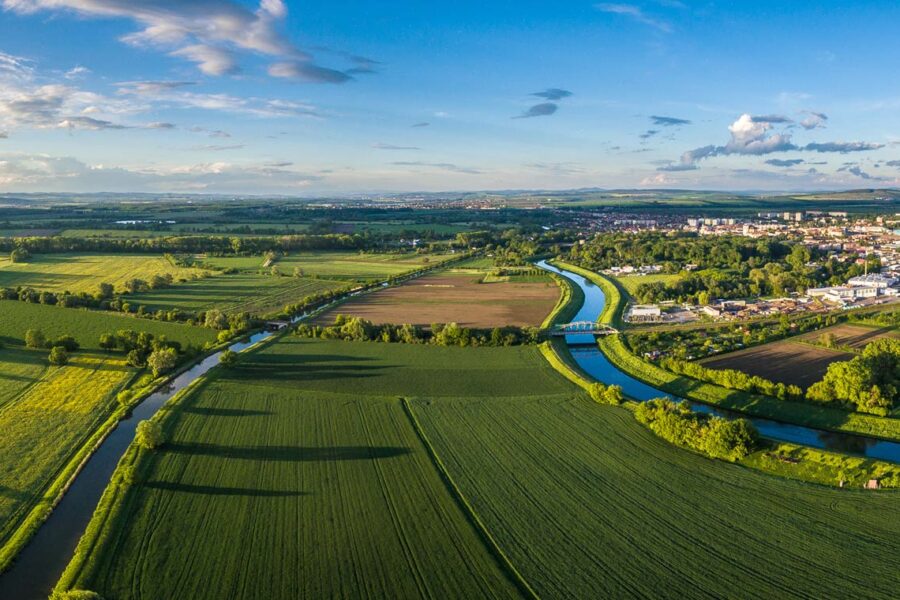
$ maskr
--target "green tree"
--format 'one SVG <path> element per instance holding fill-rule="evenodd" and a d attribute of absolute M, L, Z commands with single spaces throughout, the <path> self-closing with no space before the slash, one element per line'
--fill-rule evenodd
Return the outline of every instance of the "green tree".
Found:
<path fill-rule="evenodd" d="M 164 348 L 162 349 L 154 350 L 147 359 L 147 364 L 154 376 L 158 376 L 172 370 L 177 362 L 177 353 L 175 349 L 171 348 Z"/>
<path fill-rule="evenodd" d="M 137 424 L 135 440 L 140 447 L 151 451 L 156 449 L 164 443 L 164 436 L 162 428 L 158 421 L 151 420 L 144 420 Z"/>
<path fill-rule="evenodd" d="M 220 356 L 219 361 L 223 366 L 229 367 L 233 367 L 237 362 L 239 354 L 227 348 Z"/>
<path fill-rule="evenodd" d="M 110 333 L 105 333 L 100 335 L 99 342 L 99 346 L 105 350 L 110 351 L 116 348 L 118 344 L 118 341 L 115 335 Z"/>
<path fill-rule="evenodd" d="M 68 353 L 64 347 L 60 346 L 54 346 L 50 351 L 48 359 L 51 364 L 58 366 L 63 366 L 68 363 Z"/>
<path fill-rule="evenodd" d="M 47 344 L 46 337 L 42 331 L 38 329 L 30 329 L 26 331 L 25 338 L 25 343 L 28 348 L 45 348 Z"/>
<path fill-rule="evenodd" d="M 17 247 L 10 252 L 10 262 L 15 263 L 22 263 L 27 261 L 30 257 L 30 253 L 26 249 L 21 247 Z"/>

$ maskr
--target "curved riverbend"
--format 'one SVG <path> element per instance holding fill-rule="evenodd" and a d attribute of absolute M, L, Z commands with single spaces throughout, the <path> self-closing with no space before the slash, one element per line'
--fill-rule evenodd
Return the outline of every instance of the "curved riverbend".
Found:
<path fill-rule="evenodd" d="M 719 408 L 674 397 L 633 377 L 614 366 L 598 348 L 592 334 L 570 334 L 565 337 L 573 358 L 582 370 L 604 384 L 621 386 L 625 395 L 638 401 L 646 401 L 660 396 L 688 402 L 693 410 L 726 418 L 748 418 L 762 435 L 768 438 L 848 454 L 855 454 L 900 464 L 900 443 L 863 436 L 823 430 L 744 415 Z M 545 261 L 539 261 L 537 266 L 567 278 L 581 288 L 584 294 L 584 303 L 572 321 L 595 321 L 603 311 L 607 301 L 603 291 L 589 280 L 575 273 L 552 266 Z"/>

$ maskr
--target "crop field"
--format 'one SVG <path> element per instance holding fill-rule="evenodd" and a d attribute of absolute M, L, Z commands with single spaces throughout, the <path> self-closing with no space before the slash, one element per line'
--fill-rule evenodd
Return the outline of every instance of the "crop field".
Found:
<path fill-rule="evenodd" d="M 40 329 L 49 339 L 71 334 L 85 349 L 99 349 L 99 336 L 104 333 L 114 333 L 119 330 L 126 329 L 149 332 L 156 336 L 164 335 L 170 340 L 201 346 L 205 343 L 215 341 L 216 330 L 148 319 L 141 319 L 111 312 L 94 311 L 28 303 L 12 300 L 2 300 L 0 304 L 0 341 L 8 343 L 22 343 L 27 329 Z"/>
<path fill-rule="evenodd" d="M 876 327 L 852 324 L 842 324 L 801 335 L 794 339 L 816 343 L 822 335 L 830 333 L 834 335 L 834 341 L 836 345 L 849 347 L 855 350 L 860 351 L 871 342 L 888 337 L 899 338 L 900 334 L 894 327 Z"/>
<path fill-rule="evenodd" d="M 337 313 L 362 317 L 376 323 L 407 323 L 425 326 L 435 323 L 455 322 L 467 327 L 489 327 L 509 325 L 526 326 L 538 326 L 551 311 L 560 295 L 560 288 L 547 276 L 541 276 L 541 282 L 506 281 L 480 284 L 481 274 L 446 271 L 438 274 L 425 276 L 394 287 L 356 298 L 320 316 L 317 323 L 330 324 Z"/>
<path fill-rule="evenodd" d="M 854 597 L 893 598 L 900 581 L 894 558 L 900 551 L 900 520 L 884 517 L 900 514 L 900 495 L 838 490 L 776 478 L 672 448 L 638 424 L 626 410 L 598 405 L 584 399 L 443 398 L 413 400 L 413 411 L 457 486 L 516 568 L 541 598 L 629 597 L 714 598 Z"/>
<path fill-rule="evenodd" d="M 347 252 L 331 251 L 329 252 L 297 252 L 280 258 L 274 263 L 283 274 L 292 274 L 294 268 L 300 268 L 305 276 L 310 276 L 337 279 L 367 281 L 387 278 L 420 268 L 437 264 L 452 257 L 450 254 L 416 254 L 412 253 L 398 254 Z"/>
<path fill-rule="evenodd" d="M 219 269 L 233 269 L 237 271 L 246 271 L 259 272 L 266 258 L 260 255 L 242 256 L 214 256 L 198 255 L 196 258 L 202 262 L 208 264 L 214 268 Z"/>
<path fill-rule="evenodd" d="M 571 391 L 570 385 L 553 373 L 534 348 L 446 348 L 311 340 L 288 338 L 249 355 L 237 368 L 223 372 L 170 408 L 166 421 L 168 443 L 141 464 L 141 482 L 125 491 L 121 509 L 80 571 L 75 586 L 113 598 L 218 598 L 382 597 L 513 597 L 516 590 L 440 477 L 397 396 L 466 397 L 544 394 L 552 398 Z"/>
<path fill-rule="evenodd" d="M 34 352 L 27 350 L 13 352 L 4 350 L 0 370 L 0 381 L 9 377 L 27 377 L 30 381 L 18 391 L 0 387 L 4 395 L 0 400 L 0 528 L 0 547 L 4 544 L 28 512 L 37 505 L 52 500 L 44 497 L 44 491 L 69 458 L 109 414 L 116 403 L 115 394 L 130 378 L 133 372 L 119 355 L 76 353 L 65 367 L 38 367 Z M 18 369 L 18 365 L 27 366 L 29 370 Z"/>
<path fill-rule="evenodd" d="M 320 291 L 348 287 L 348 283 L 338 281 L 298 277 L 263 275 L 253 272 L 241 272 L 233 274 L 221 275 L 195 280 L 176 286 L 131 295 L 127 297 L 130 303 L 143 306 L 149 311 L 173 308 L 193 312 L 217 308 L 226 312 L 245 312 L 260 314 L 281 310 L 286 304 L 300 301 L 305 297 Z"/>
<path fill-rule="evenodd" d="M 154 275 L 170 274 L 175 278 L 189 279 L 202 276 L 203 272 L 197 269 L 177 267 L 161 256 L 150 255 L 49 254 L 33 256 L 25 263 L 11 263 L 8 259 L 0 262 L 0 287 L 13 287 L 24 286 L 46 291 L 95 292 L 101 282 L 111 283 L 118 288 L 127 280 L 136 278 L 148 280 Z"/>
<path fill-rule="evenodd" d="M 48 366 L 46 352 L 42 350 L 27 350 L 23 348 L 5 347 L 0 350 L 0 412 L 9 401 L 17 397 L 37 381 Z"/>
<path fill-rule="evenodd" d="M 822 378 L 831 363 L 851 359 L 853 355 L 846 352 L 788 340 L 781 340 L 750 348 L 717 356 L 700 362 L 706 367 L 719 370 L 733 369 L 781 383 L 797 385 L 805 389 Z"/>

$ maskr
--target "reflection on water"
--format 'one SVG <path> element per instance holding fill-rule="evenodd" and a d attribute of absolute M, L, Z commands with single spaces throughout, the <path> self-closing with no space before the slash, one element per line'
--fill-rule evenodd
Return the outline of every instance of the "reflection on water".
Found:
<path fill-rule="evenodd" d="M 692 409 L 698 412 L 720 416 L 724 418 L 748 418 L 764 437 L 843 453 L 854 454 L 900 463 L 900 443 L 885 441 L 863 436 L 832 432 L 759 418 L 752 418 L 730 411 L 694 402 L 688 402 Z M 639 401 L 646 401 L 654 398 L 665 397 L 682 400 L 638 380 L 615 367 L 597 347 L 593 335 L 587 334 L 566 335 L 567 344 L 574 345 L 568 349 L 579 367 L 598 381 L 608 385 L 620 385 L 625 395 Z M 601 314 L 606 301 L 605 296 L 600 288 L 577 274 L 559 269 L 541 261 L 538 266 L 568 278 L 579 286 L 584 293 L 585 303 L 572 321 L 594 321 Z"/>

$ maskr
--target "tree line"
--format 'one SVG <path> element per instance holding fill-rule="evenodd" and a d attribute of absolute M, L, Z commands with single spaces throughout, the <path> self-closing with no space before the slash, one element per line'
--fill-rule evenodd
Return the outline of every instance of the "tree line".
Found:
<path fill-rule="evenodd" d="M 544 340 L 544 334 L 540 329 L 532 327 L 520 327 L 470 328 L 461 326 L 456 323 L 435 323 L 426 328 L 409 324 L 377 324 L 359 317 L 351 317 L 339 314 L 332 326 L 323 326 L 304 324 L 299 325 L 294 333 L 301 337 L 327 339 L 339 339 L 349 341 L 376 341 L 388 343 L 429 344 L 440 346 L 465 346 L 474 347 L 481 346 L 496 347 L 538 343 Z"/>
<path fill-rule="evenodd" d="M 635 417 L 659 436 L 672 443 L 695 450 L 712 457 L 732 461 L 736 461 L 750 454 L 757 446 L 759 438 L 756 428 L 746 419 L 727 420 L 722 418 L 693 412 L 684 402 L 676 402 L 667 398 L 657 398 L 639 404 L 635 409 Z"/>

